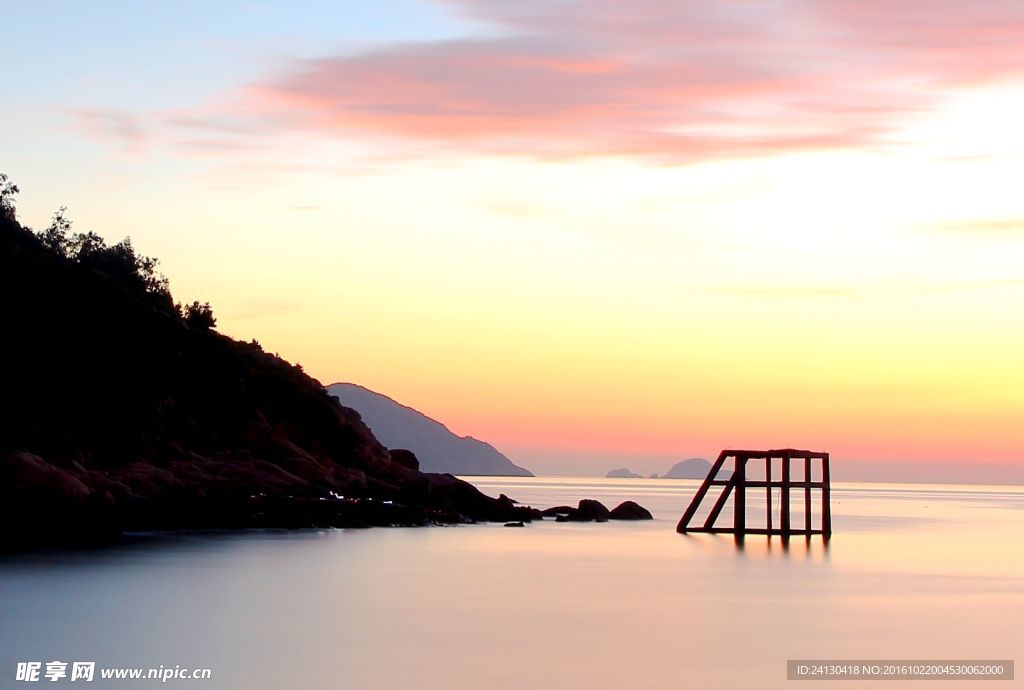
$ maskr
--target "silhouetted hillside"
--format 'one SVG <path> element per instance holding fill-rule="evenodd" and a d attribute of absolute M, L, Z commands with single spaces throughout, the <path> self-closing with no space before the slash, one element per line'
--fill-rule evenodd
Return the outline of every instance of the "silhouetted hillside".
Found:
<path fill-rule="evenodd" d="M 471 437 L 461 437 L 453 433 L 443 424 L 386 396 L 355 384 L 337 383 L 328 387 L 328 392 L 339 399 L 341 403 L 358 411 L 364 421 L 380 441 L 391 448 L 407 448 L 416 454 L 424 471 L 469 475 L 533 476 L 531 472 L 516 465 L 489 444 Z"/>
<path fill-rule="evenodd" d="M 386 524 L 530 517 L 527 509 L 513 509 L 509 501 L 486 498 L 472 486 L 451 477 L 420 473 L 413 457 L 393 459 L 352 410 L 342 406 L 300 368 L 262 350 L 258 344 L 237 342 L 210 329 L 215 321 L 207 305 L 175 306 L 151 259 L 136 255 L 128 242 L 108 247 L 96 236 L 63 236 L 70 244 L 62 250 L 17 224 L 7 196 L 0 217 L 0 292 L 4 297 L 4 349 L 0 398 L 0 543 L 34 543 L 134 528 Z"/>

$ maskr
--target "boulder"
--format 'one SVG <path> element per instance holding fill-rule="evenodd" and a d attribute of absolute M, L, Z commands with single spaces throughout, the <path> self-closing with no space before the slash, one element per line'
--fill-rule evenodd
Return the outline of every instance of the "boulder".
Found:
<path fill-rule="evenodd" d="M 517 502 L 506 495 L 501 493 L 496 501 L 496 504 L 499 509 L 510 511 L 516 508 Z"/>
<path fill-rule="evenodd" d="M 420 466 L 418 458 L 412 451 L 405 449 L 389 449 L 391 461 L 405 468 L 413 470 L 419 470 Z"/>
<path fill-rule="evenodd" d="M 603 522 L 608 521 L 610 513 L 606 507 L 598 501 L 589 499 L 584 499 L 579 502 L 578 507 L 564 505 L 551 507 L 539 512 L 542 517 L 555 517 L 557 522 L 571 521 L 576 522 L 588 522 L 592 521 Z"/>
<path fill-rule="evenodd" d="M 653 519 L 652 514 L 646 509 L 633 501 L 625 501 L 614 508 L 609 514 L 609 518 L 615 520 L 648 520 Z"/>
<path fill-rule="evenodd" d="M 581 521 L 588 521 L 595 520 L 601 522 L 609 519 L 610 511 L 603 504 L 598 501 L 590 499 L 582 499 L 579 503 L 576 513 L 575 519 Z"/>
<path fill-rule="evenodd" d="M 29 487 L 41 496 L 72 501 L 83 499 L 91 494 L 92 490 L 69 470 L 51 465 L 38 456 L 25 451 L 13 451 L 0 459 L 0 477 L 4 477 L 12 486 L 25 490 L 25 487 Z"/>
<path fill-rule="evenodd" d="M 524 522 L 520 521 L 515 521 L 517 522 L 508 522 L 504 524 L 504 527 L 524 527 Z"/>
<path fill-rule="evenodd" d="M 561 506 L 556 506 L 542 510 L 540 513 L 542 517 L 571 516 L 577 514 L 577 509 L 570 506 L 563 505 Z"/>

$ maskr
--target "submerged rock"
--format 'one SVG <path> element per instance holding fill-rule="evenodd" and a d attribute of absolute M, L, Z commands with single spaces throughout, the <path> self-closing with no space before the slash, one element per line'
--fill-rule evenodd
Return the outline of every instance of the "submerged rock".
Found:
<path fill-rule="evenodd" d="M 648 520 L 653 519 L 652 514 L 646 509 L 633 501 L 622 502 L 611 511 L 599 501 L 591 499 L 582 499 L 576 507 L 565 505 L 551 507 L 539 512 L 540 517 L 554 517 L 557 522 L 605 522 L 610 519 L 621 520 Z"/>
<path fill-rule="evenodd" d="M 646 509 L 633 501 L 625 501 L 610 511 L 609 518 L 615 520 L 648 520 L 653 519 L 652 514 Z"/>
<path fill-rule="evenodd" d="M 608 520 L 610 513 L 608 509 L 598 501 L 590 499 L 582 499 L 576 507 L 564 505 L 556 506 L 540 511 L 540 515 L 544 517 L 555 517 L 557 522 L 571 521 L 576 522 L 589 522 L 593 521 L 604 522 Z"/>
<path fill-rule="evenodd" d="M 577 512 L 577 508 L 565 505 L 560 506 L 556 506 L 539 511 L 542 517 L 547 517 L 568 516 L 573 515 Z"/>
<path fill-rule="evenodd" d="M 589 521 L 593 520 L 600 521 L 605 521 L 609 519 L 610 511 L 601 502 L 591 499 L 584 499 L 579 502 L 576 519 L 582 521 Z"/>

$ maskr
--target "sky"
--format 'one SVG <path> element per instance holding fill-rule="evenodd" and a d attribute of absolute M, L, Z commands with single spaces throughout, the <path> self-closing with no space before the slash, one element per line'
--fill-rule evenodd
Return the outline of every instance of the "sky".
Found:
<path fill-rule="evenodd" d="M 386 0 L 375 2 L 40 2 L 5 7 L 5 86 L 0 113 L 0 169 L 20 186 L 19 219 L 38 229 L 63 205 L 76 226 L 116 240 L 130 234 L 139 250 L 158 257 L 177 299 L 211 301 L 222 333 L 263 344 L 321 380 L 358 382 L 437 418 L 457 432 L 490 441 L 518 463 L 542 474 L 602 473 L 619 466 L 650 474 L 688 456 L 713 457 L 722 448 L 797 447 L 832 452 L 835 477 L 1024 482 L 1024 193 L 1024 5 L 999 1 L 777 2 Z"/>

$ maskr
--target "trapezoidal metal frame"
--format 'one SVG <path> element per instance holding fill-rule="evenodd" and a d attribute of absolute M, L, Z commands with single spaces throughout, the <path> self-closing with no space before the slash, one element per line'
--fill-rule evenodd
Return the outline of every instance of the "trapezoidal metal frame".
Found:
<path fill-rule="evenodd" d="M 794 449 L 772 450 L 725 450 L 721 452 L 678 523 L 677 533 L 727 533 L 742 536 L 747 534 L 788 536 L 822 534 L 827 540 L 831 532 L 829 453 Z M 746 517 L 746 489 L 763 489 L 766 494 L 766 522 L 764 527 L 748 527 Z M 793 529 L 791 522 L 790 499 L 793 489 L 803 489 L 805 517 L 803 528 Z M 711 487 L 723 487 L 721 492 L 701 526 L 689 526 Z M 746 472 L 747 462 L 753 459 L 765 459 L 765 477 L 764 481 L 748 479 Z M 715 524 L 727 502 L 733 494 L 733 526 L 718 528 Z M 816 529 L 812 527 L 812 489 L 820 489 L 820 527 Z M 778 489 L 780 493 L 779 527 L 773 527 L 772 489 Z M 794 481 L 791 477 L 792 462 L 800 460 L 804 462 L 804 481 Z M 734 459 L 734 469 L 729 479 L 718 479 L 718 474 L 728 459 Z M 772 481 L 772 460 L 781 460 L 781 479 Z M 812 464 L 815 460 L 821 462 L 821 481 L 812 481 Z"/>

